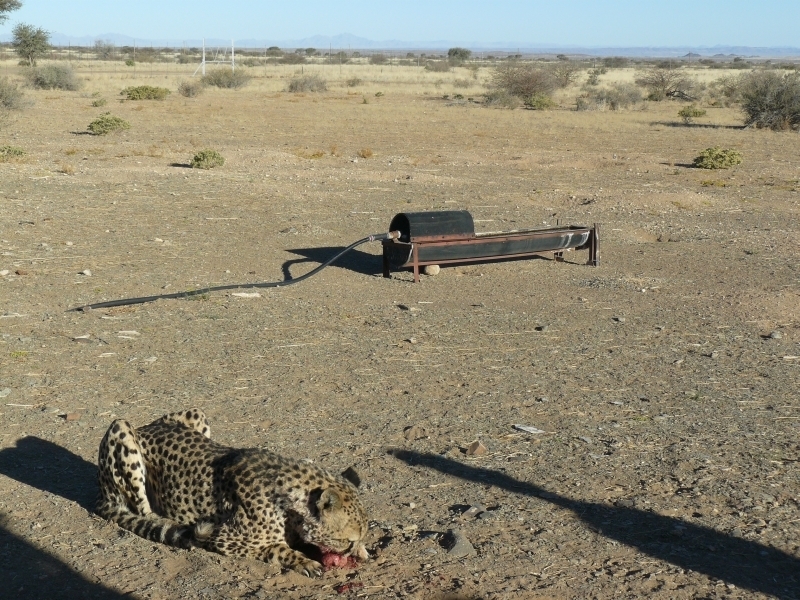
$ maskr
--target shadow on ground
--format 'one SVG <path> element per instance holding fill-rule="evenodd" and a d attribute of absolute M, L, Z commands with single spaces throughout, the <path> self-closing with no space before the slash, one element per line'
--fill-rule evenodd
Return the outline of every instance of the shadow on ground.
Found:
<path fill-rule="evenodd" d="M 656 121 L 650 123 L 651 127 L 657 125 L 678 128 L 688 128 L 711 129 L 719 129 L 742 130 L 748 128 L 744 125 L 723 125 L 707 123 L 688 123 L 673 121 Z"/>
<path fill-rule="evenodd" d="M 0 594 L 1 598 L 37 599 L 90 599 L 107 600 L 128 597 L 95 583 L 88 581 L 61 561 L 45 552 L 34 547 L 10 532 L 3 526 L 7 518 L 0 515 L 0 572 L 2 572 L 2 590 Z"/>
<path fill-rule="evenodd" d="M 357 249 L 353 249 L 330 265 L 366 275 L 376 275 L 382 273 L 381 257 Z M 281 266 L 286 280 L 293 279 L 290 269 L 293 265 L 304 263 L 323 263 L 346 248 L 342 247 L 325 247 L 292 249 L 287 251 L 306 258 L 287 261 Z"/>
<path fill-rule="evenodd" d="M 7 448 L 0 451 L 0 473 L 21 483 L 62 497 L 76 503 L 89 512 L 93 512 L 97 497 L 97 469 L 95 465 L 54 443 L 32 436 L 28 436 L 18 440 L 15 447 Z"/>
<path fill-rule="evenodd" d="M 442 456 L 405 450 L 393 450 L 391 455 L 410 465 L 417 465 L 462 479 L 495 486 L 517 494 L 537 497 L 571 511 L 595 532 L 634 548 L 655 558 L 734 584 L 739 587 L 789 600 L 800 597 L 800 559 L 779 550 L 751 541 L 734 537 L 703 526 L 633 508 L 608 506 L 604 504 L 573 500 L 547 491 L 533 484 L 521 481 L 497 471 L 466 465 Z"/>

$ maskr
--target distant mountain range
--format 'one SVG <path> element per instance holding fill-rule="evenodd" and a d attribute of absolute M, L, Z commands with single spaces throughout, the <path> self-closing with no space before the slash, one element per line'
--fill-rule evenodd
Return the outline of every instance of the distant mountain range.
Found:
<path fill-rule="evenodd" d="M 252 39 L 232 40 L 237 48 L 261 48 L 277 46 L 283 49 L 307 48 L 343 50 L 396 51 L 439 51 L 458 46 L 469 48 L 475 52 L 505 52 L 531 54 L 550 54 L 561 53 L 571 55 L 641 57 L 681 57 L 689 55 L 694 57 L 731 56 L 770 58 L 800 57 L 800 48 L 794 47 L 705 46 L 657 47 L 591 47 L 503 42 L 492 43 L 437 40 L 414 42 L 398 40 L 372 40 L 346 33 L 334 36 L 316 36 L 292 40 Z M 119 46 L 158 47 L 200 47 L 203 39 L 156 39 L 138 38 L 116 33 L 106 33 L 93 36 L 71 36 L 55 32 L 51 34 L 51 44 L 58 46 L 92 46 L 97 39 L 107 41 Z M 207 47 L 230 47 L 230 39 L 209 38 L 204 41 Z M 0 36 L 0 42 L 10 41 L 10 34 Z"/>

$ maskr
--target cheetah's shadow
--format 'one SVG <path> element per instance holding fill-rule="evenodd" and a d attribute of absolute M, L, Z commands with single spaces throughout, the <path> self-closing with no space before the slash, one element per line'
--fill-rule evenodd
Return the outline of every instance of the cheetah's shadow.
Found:
<path fill-rule="evenodd" d="M 97 496 L 97 466 L 54 443 L 31 435 L 17 440 L 15 447 L 0 449 L 0 473 L 19 482 L 73 501 L 89 512 L 93 511 Z"/>

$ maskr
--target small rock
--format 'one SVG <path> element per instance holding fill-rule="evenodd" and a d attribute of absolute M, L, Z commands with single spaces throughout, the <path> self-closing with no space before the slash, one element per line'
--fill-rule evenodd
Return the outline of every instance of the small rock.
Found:
<path fill-rule="evenodd" d="M 91 336 L 87 334 L 88 335 L 77 336 L 72 338 L 72 341 L 80 343 L 92 343 Z"/>
<path fill-rule="evenodd" d="M 547 325 L 539 325 L 534 328 L 536 332 L 543 332 L 548 330 L 549 326 Z"/>
<path fill-rule="evenodd" d="M 714 359 L 718 358 L 719 354 L 720 353 L 716 351 L 712 351 L 708 356 L 713 359 Z"/>
<path fill-rule="evenodd" d="M 0 391 L 0 398 L 3 398 L 9 396 L 11 392 L 11 389 L 9 388 L 5 388 L 1 390 Z"/>
<path fill-rule="evenodd" d="M 415 344 L 417 343 L 417 339 L 415 337 L 411 337 L 404 340 L 404 341 L 411 344 Z"/>
<path fill-rule="evenodd" d="M 626 317 L 616 316 L 612 319 L 616 322 L 621 323 L 621 324 L 626 322 Z"/>
<path fill-rule="evenodd" d="M 4 270 L 0 270 L 0 276 L 5 276 L 9 274 L 10 272 L 9 270 L 5 269 Z"/>
<path fill-rule="evenodd" d="M 768 337 L 771 339 L 781 339 L 783 336 L 782 332 L 776 330 L 771 332 Z"/>
<path fill-rule="evenodd" d="M 72 246 L 74 245 L 72 241 L 66 241 L 65 244 L 67 246 Z"/>
<path fill-rule="evenodd" d="M 479 441 L 475 441 L 469 445 L 466 450 L 466 456 L 482 456 L 486 454 L 487 448 Z"/>
<path fill-rule="evenodd" d="M 426 429 L 424 427 L 417 425 L 405 427 L 403 434 L 405 439 L 411 441 L 422 439 L 428 436 Z"/>
<path fill-rule="evenodd" d="M 546 432 L 535 427 L 525 425 L 517 424 L 513 424 L 513 428 L 519 431 L 522 431 L 531 434 L 542 434 Z"/>
<path fill-rule="evenodd" d="M 28 272 L 24 270 L 20 269 L 15 270 L 15 274 L 19 276 L 23 276 L 28 275 Z"/>
<path fill-rule="evenodd" d="M 616 501 L 615 505 L 618 507 L 628 508 L 632 508 L 636 505 L 635 504 L 634 500 L 629 498 L 624 498 Z"/>
<path fill-rule="evenodd" d="M 442 545 L 447 550 L 449 555 L 456 557 L 476 556 L 477 552 L 469 541 L 459 529 L 449 529 L 442 539 Z"/>
<path fill-rule="evenodd" d="M 592 438 L 585 436 L 581 436 L 577 438 L 589 445 L 590 445 L 594 443 L 592 439 Z"/>
<path fill-rule="evenodd" d="M 69 422 L 74 421 L 76 421 L 80 419 L 80 413 L 68 413 L 64 415 L 64 417 L 65 421 Z"/>
<path fill-rule="evenodd" d="M 93 276 L 91 270 L 87 269 L 86 269 L 82 271 L 78 274 L 83 275 L 89 277 Z"/>
<path fill-rule="evenodd" d="M 473 505 L 468 508 L 461 516 L 462 519 L 470 519 L 476 517 L 487 509 L 479 504 L 477 505 Z"/>
<path fill-rule="evenodd" d="M 424 267 L 424 272 L 426 275 L 433 276 L 439 274 L 440 270 L 440 266 L 438 265 L 428 265 Z"/>

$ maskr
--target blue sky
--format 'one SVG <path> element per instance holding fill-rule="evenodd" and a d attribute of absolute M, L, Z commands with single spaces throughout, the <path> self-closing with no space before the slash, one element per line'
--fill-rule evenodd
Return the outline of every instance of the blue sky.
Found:
<path fill-rule="evenodd" d="M 300 39 L 317 35 L 331 36 L 346 33 L 373 40 L 399 40 L 415 42 L 442 40 L 475 44 L 503 42 L 514 44 L 593 47 L 608 46 L 704 46 L 727 45 L 762 46 L 800 46 L 800 0 L 522 0 L 397 0 L 390 2 L 379 0 L 309 0 L 272 2 L 236 0 L 138 0 L 121 2 L 114 0 L 23 0 L 23 7 L 0 26 L 0 36 L 7 34 L 16 22 L 32 23 L 49 31 L 77 37 L 117 33 L 143 39 L 181 40 L 205 38 L 283 40 Z"/>

